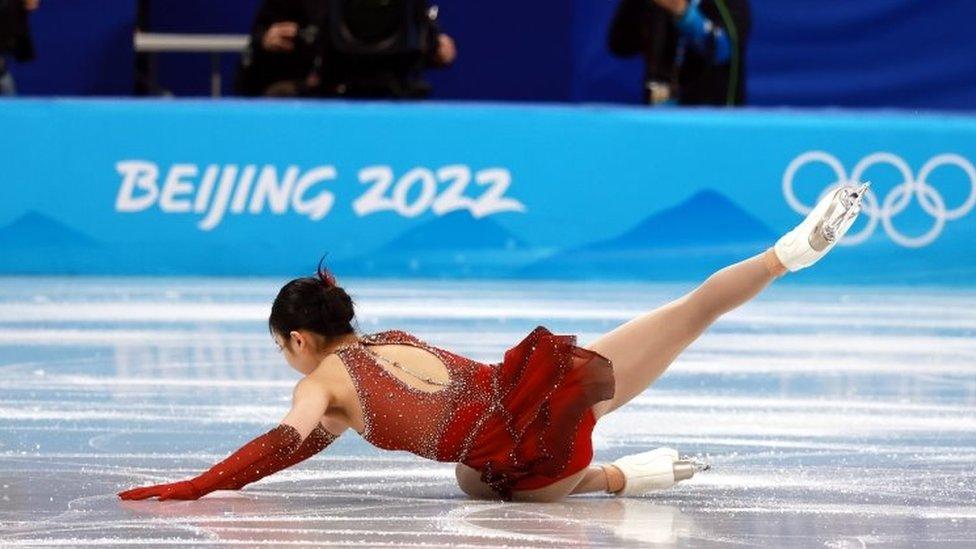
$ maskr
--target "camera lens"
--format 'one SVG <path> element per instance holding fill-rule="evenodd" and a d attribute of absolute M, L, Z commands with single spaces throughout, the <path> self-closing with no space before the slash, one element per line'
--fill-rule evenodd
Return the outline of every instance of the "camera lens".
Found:
<path fill-rule="evenodd" d="M 344 23 L 350 33 L 357 39 L 365 43 L 374 44 L 390 38 L 401 32 L 405 4 L 405 0 L 346 0 L 343 2 L 344 8 Z"/>

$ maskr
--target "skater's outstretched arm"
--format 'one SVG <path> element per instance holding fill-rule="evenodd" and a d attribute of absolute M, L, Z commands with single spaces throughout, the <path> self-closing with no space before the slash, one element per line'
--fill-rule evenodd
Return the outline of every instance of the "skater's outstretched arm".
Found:
<path fill-rule="evenodd" d="M 255 465 L 225 481 L 216 490 L 238 490 L 249 484 L 308 459 L 322 451 L 338 438 L 338 435 L 332 433 L 320 424 L 312 432 L 303 442 L 299 448 L 287 456 L 271 455 L 265 458 L 262 462 Z"/>
<path fill-rule="evenodd" d="M 324 448 L 336 438 L 322 427 L 320 422 L 327 408 L 326 392 L 317 379 L 305 378 L 295 387 L 292 409 L 278 426 L 252 440 L 221 462 L 194 478 L 173 483 L 156 485 L 131 489 L 120 493 L 120 498 L 126 500 L 138 500 L 157 497 L 161 500 L 174 499 L 196 499 L 217 489 L 235 489 L 303 460 Z"/>

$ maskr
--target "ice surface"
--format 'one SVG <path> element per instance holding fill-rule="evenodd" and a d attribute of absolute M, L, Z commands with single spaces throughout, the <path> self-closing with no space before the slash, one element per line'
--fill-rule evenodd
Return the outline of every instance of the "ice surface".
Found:
<path fill-rule="evenodd" d="M 714 469 L 669 492 L 638 500 L 588 495 L 549 505 L 468 501 L 454 485 L 452 466 L 373 449 L 350 431 L 321 456 L 237 492 L 217 492 L 195 502 L 119 502 L 114 493 L 135 484 L 174 480 L 195 474 L 277 422 L 287 409 L 295 374 L 283 364 L 266 330 L 266 313 L 281 280 L 253 279 L 0 279 L 0 546 L 274 546 L 549 547 L 742 546 L 759 547 L 976 546 L 976 292 L 969 290 L 775 286 L 758 300 L 724 318 L 683 354 L 657 386 L 599 424 L 594 438 L 599 461 L 662 445 L 709 457 Z M 616 325 L 689 289 L 690 285 L 368 281 L 347 280 L 360 311 L 361 331 L 403 328 L 436 344 L 491 363 L 539 323 L 558 333 L 577 333 L 583 345 Z"/>

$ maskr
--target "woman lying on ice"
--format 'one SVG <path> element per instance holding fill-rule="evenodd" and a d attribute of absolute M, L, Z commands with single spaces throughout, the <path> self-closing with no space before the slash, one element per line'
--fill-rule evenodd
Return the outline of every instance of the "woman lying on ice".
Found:
<path fill-rule="evenodd" d="M 317 276 L 288 282 L 275 298 L 269 320 L 270 331 L 289 364 L 305 376 L 295 387 L 292 408 L 277 427 L 256 438 L 201 475 L 178 482 L 132 489 L 119 494 L 122 499 L 195 499 L 215 490 L 234 490 L 318 454 L 350 427 L 377 448 L 408 451 L 438 461 L 455 462 L 458 487 L 471 497 L 554 502 L 572 494 L 602 491 L 628 496 L 670 486 L 693 473 L 692 464 L 680 460 L 675 450 L 664 448 L 620 458 L 611 464 L 593 464 L 591 436 L 595 423 L 641 393 L 662 374 L 675 358 L 720 316 L 753 298 L 777 277 L 813 264 L 831 250 L 855 221 L 866 186 L 847 185 L 827 194 L 801 223 L 764 252 L 717 271 L 695 290 L 661 307 L 622 324 L 585 347 L 577 346 L 575 335 L 556 335 L 540 325 L 505 353 L 502 363 L 484 364 L 434 346 L 398 329 L 363 335 L 353 331 L 353 301 L 329 273 L 320 268 Z"/>

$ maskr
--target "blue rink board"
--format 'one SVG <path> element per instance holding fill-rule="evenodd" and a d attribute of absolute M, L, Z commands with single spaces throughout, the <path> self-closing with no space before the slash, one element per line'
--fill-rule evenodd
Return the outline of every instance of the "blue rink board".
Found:
<path fill-rule="evenodd" d="M 838 182 L 869 178 L 874 190 L 845 244 L 818 268 L 795 277 L 796 281 L 972 284 L 976 279 L 976 167 L 976 118 L 824 111 L 728 111 L 436 104 L 266 102 L 29 100 L 0 102 L 0 190 L 0 273 L 277 275 L 307 272 L 326 251 L 337 272 L 352 276 L 688 280 L 763 249 L 796 223 L 821 194 Z"/>

